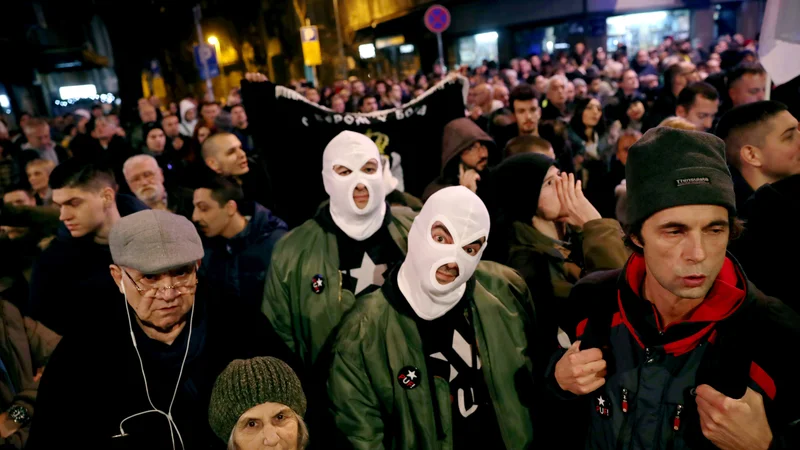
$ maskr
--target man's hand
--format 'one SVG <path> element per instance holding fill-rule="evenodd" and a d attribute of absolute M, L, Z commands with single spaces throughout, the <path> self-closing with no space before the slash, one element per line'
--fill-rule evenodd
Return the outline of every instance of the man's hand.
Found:
<path fill-rule="evenodd" d="M 114 132 L 115 135 L 125 138 L 126 136 L 125 130 L 121 127 L 117 127 Z"/>
<path fill-rule="evenodd" d="M 481 177 L 474 169 L 465 169 L 464 165 L 461 162 L 459 165 L 459 184 L 466 187 L 476 194 L 477 190 L 477 181 L 480 181 Z"/>
<path fill-rule="evenodd" d="M 766 415 L 762 396 L 748 387 L 744 396 L 740 399 L 734 399 L 726 396 L 708 385 L 701 385 L 696 390 L 696 399 L 702 432 L 705 437 L 722 450 L 747 450 L 768 449 L 771 444 L 773 436 Z"/>
<path fill-rule="evenodd" d="M 605 384 L 606 364 L 601 351 L 596 348 L 580 351 L 580 341 L 576 341 L 559 360 L 555 368 L 555 377 L 558 384 L 561 389 L 577 395 L 583 395 L 593 392 Z"/>
<path fill-rule="evenodd" d="M 256 73 L 250 72 L 252 73 L 246 73 L 245 78 L 247 81 L 252 82 L 264 82 L 268 81 L 268 79 L 264 74 L 260 73 Z"/>
<path fill-rule="evenodd" d="M 558 197 L 562 207 L 562 214 L 566 214 L 564 221 L 571 225 L 582 228 L 586 222 L 602 218 L 599 212 L 594 207 L 585 197 L 582 191 L 581 180 L 575 182 L 574 175 L 562 173 L 556 180 L 556 188 Z"/>
<path fill-rule="evenodd" d="M 17 423 L 10 418 L 6 412 L 3 412 L 0 416 L 0 438 L 6 438 L 10 436 L 22 427 Z"/>
<path fill-rule="evenodd" d="M 478 106 L 473 106 L 469 111 L 469 116 L 472 120 L 476 120 L 481 117 L 483 113 L 482 109 Z"/>

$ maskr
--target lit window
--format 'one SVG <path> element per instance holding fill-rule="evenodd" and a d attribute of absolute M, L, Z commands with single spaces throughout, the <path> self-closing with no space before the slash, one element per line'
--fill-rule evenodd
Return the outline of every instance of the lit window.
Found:
<path fill-rule="evenodd" d="M 92 98 L 97 96 L 97 90 L 95 84 L 89 84 L 85 85 L 65 86 L 59 88 L 59 92 L 61 99 L 71 99 Z"/>
<path fill-rule="evenodd" d="M 498 38 L 498 32 L 488 32 L 486 33 L 481 33 L 474 36 L 476 42 L 481 43 L 485 43 L 496 42 Z"/>
<path fill-rule="evenodd" d="M 368 59 L 376 57 L 376 50 L 374 44 L 363 44 L 358 46 L 359 54 L 362 59 Z"/>
<path fill-rule="evenodd" d="M 399 47 L 400 54 L 404 54 L 413 53 L 415 49 L 413 44 L 404 44 Z"/>

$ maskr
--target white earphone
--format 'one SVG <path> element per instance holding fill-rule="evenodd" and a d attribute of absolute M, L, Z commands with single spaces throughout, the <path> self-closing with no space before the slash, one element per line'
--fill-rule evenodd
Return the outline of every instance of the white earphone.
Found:
<path fill-rule="evenodd" d="M 165 416 L 168 421 L 173 448 L 175 450 L 175 442 L 174 438 L 173 427 L 178 436 L 182 449 L 186 448 L 179 430 L 172 416 L 172 408 L 179 388 L 182 375 L 190 347 L 194 310 L 194 306 L 192 306 L 189 325 L 189 335 L 187 339 L 186 349 L 179 373 L 178 378 L 171 402 L 167 412 L 163 412 L 155 407 L 150 397 L 148 385 L 141 355 L 140 355 L 132 326 L 124 282 L 121 278 L 120 285 L 124 299 L 131 339 L 139 360 L 144 382 L 147 399 L 152 409 L 131 415 L 120 422 L 120 434 L 111 437 L 115 438 L 127 436 L 123 428 L 123 424 L 128 420 L 141 415 L 152 413 L 157 413 Z"/>

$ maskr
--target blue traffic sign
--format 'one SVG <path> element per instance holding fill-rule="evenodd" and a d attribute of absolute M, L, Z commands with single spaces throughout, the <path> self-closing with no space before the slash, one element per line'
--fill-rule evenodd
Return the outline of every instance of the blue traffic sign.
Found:
<path fill-rule="evenodd" d="M 194 54 L 196 66 L 198 67 L 200 78 L 204 80 L 216 77 L 220 75 L 220 71 L 217 59 L 216 51 L 214 46 L 208 44 L 194 45 Z"/>
<path fill-rule="evenodd" d="M 431 32 L 438 33 L 442 33 L 450 26 L 451 18 L 448 9 L 441 5 L 431 5 L 426 12 L 424 16 L 424 21 L 426 26 Z"/>

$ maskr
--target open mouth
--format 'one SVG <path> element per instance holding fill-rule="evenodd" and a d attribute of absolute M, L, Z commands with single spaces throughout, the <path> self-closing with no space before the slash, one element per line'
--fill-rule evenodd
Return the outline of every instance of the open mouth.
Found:
<path fill-rule="evenodd" d="M 702 275 L 694 275 L 688 276 L 682 278 L 684 285 L 688 287 L 698 287 L 703 285 L 706 280 L 706 276 Z"/>
<path fill-rule="evenodd" d="M 436 276 L 437 281 L 441 284 L 447 284 L 451 282 L 455 281 L 459 274 L 458 268 L 450 269 L 449 268 L 443 269 L 437 269 Z"/>

